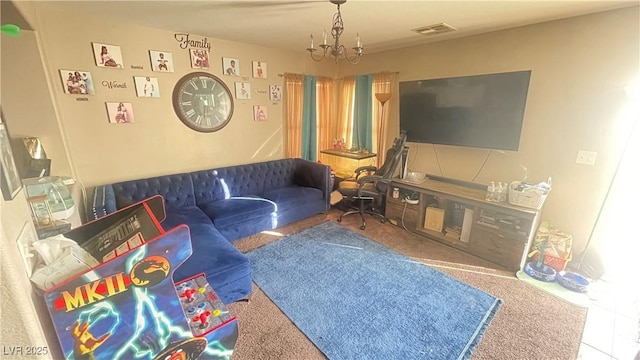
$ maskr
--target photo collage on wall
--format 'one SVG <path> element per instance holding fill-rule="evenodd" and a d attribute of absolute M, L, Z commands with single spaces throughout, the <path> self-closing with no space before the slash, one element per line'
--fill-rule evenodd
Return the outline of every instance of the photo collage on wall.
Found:
<path fill-rule="evenodd" d="M 64 93 L 71 95 L 96 95 L 96 82 L 92 73 L 86 69 L 68 68 L 59 70 Z M 96 68 L 99 68 L 125 70 L 125 61 L 120 45 L 92 41 L 91 46 Z M 133 103 L 125 101 L 108 101 L 104 103 L 107 111 L 108 122 L 114 124 L 134 124 Z M 159 77 L 143 74 L 139 76 L 132 76 L 135 87 L 135 93 L 138 98 L 149 98 L 156 99 L 161 97 Z M 175 73 L 173 57 L 171 52 L 162 50 L 148 50 L 151 72 Z M 203 70 L 210 69 L 210 53 L 209 49 L 188 48 L 189 60 L 192 69 Z M 240 59 L 235 57 L 222 57 L 222 75 L 240 77 L 242 76 Z M 242 81 L 234 82 L 235 96 L 237 100 L 252 100 L 252 84 L 246 76 Z M 255 79 L 268 79 L 268 64 L 261 60 L 251 60 L 250 76 Z M 256 94 L 263 94 L 268 93 L 268 99 L 273 102 L 282 101 L 282 86 L 270 84 L 267 90 L 255 90 Z M 267 121 L 267 105 L 253 105 L 253 121 Z M 110 88 L 127 88 L 126 82 L 119 83 L 110 79 L 97 83 Z M 144 67 L 131 65 L 135 69 L 141 69 Z M 102 70 L 96 70 L 97 74 Z"/>

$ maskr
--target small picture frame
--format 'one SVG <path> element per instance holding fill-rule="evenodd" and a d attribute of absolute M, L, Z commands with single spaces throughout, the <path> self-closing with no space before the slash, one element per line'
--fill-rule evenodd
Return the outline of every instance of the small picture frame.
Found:
<path fill-rule="evenodd" d="M 109 122 L 116 124 L 133 123 L 135 122 L 133 112 L 132 104 L 127 102 L 106 102 L 108 117 Z"/>
<path fill-rule="evenodd" d="M 209 50 L 199 49 L 190 49 L 191 67 L 195 69 L 209 69 Z"/>
<path fill-rule="evenodd" d="M 105 44 L 99 43 L 92 43 L 95 61 L 98 67 L 115 68 L 122 69 L 124 66 L 120 47 L 116 45 Z"/>
<path fill-rule="evenodd" d="M 267 106 L 261 105 L 256 105 L 254 106 L 253 107 L 254 117 L 254 121 L 267 121 L 268 116 L 267 115 Z"/>
<path fill-rule="evenodd" d="M 22 183 L 16 165 L 11 145 L 11 141 L 4 123 L 0 120 L 0 171 L 2 179 L 1 180 L 1 190 L 4 200 L 7 201 L 14 199 L 22 188 Z"/>
<path fill-rule="evenodd" d="M 144 76 L 135 76 L 134 81 L 136 89 L 136 93 L 138 97 L 144 97 L 159 98 L 160 96 L 159 90 L 158 79 L 154 77 Z"/>
<path fill-rule="evenodd" d="M 269 85 L 269 97 L 271 101 L 281 101 L 282 99 L 282 89 L 281 85 Z"/>
<path fill-rule="evenodd" d="M 94 95 L 95 93 L 92 76 L 90 72 L 82 70 L 71 70 L 61 69 L 60 72 L 61 77 L 65 94 L 84 95 Z"/>
<path fill-rule="evenodd" d="M 266 79 L 267 77 L 267 63 L 259 61 L 253 61 L 252 64 L 253 73 L 253 77 L 256 78 Z"/>
<path fill-rule="evenodd" d="M 235 82 L 235 87 L 236 99 L 243 99 L 241 100 L 251 99 L 251 87 L 250 83 L 244 82 Z"/>
<path fill-rule="evenodd" d="M 172 58 L 172 54 L 169 52 L 163 51 L 149 50 L 149 54 L 151 63 L 151 67 L 153 71 L 160 72 L 167 72 L 174 73 L 174 67 Z"/>
<path fill-rule="evenodd" d="M 240 64 L 239 60 L 235 58 L 231 58 L 223 57 L 223 72 L 225 75 L 234 76 L 241 76 L 240 68 Z"/>

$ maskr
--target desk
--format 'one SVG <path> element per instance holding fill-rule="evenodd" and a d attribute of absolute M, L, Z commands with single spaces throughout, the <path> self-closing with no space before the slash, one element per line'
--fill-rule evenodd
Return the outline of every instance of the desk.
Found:
<path fill-rule="evenodd" d="M 373 153 L 361 154 L 363 153 L 332 149 L 320 150 L 321 156 L 321 162 L 330 165 L 338 178 L 350 178 L 354 176 L 356 168 L 363 166 L 375 166 L 377 154 Z"/>

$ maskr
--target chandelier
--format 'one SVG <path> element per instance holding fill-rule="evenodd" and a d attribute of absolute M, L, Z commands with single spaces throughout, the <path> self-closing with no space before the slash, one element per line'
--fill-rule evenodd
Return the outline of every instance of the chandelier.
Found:
<path fill-rule="evenodd" d="M 314 47 L 314 39 L 312 34 L 311 39 L 310 47 L 306 49 L 310 54 L 311 58 L 316 61 L 320 61 L 330 56 L 334 58 L 336 63 L 340 60 L 343 59 L 353 64 L 358 63 L 363 53 L 363 47 L 359 35 L 356 36 L 356 46 L 352 48 L 353 50 L 353 54 L 349 55 L 348 50 L 344 45 L 340 44 L 340 37 L 344 29 L 343 22 L 340 11 L 340 5 L 345 3 L 347 0 L 331 0 L 329 1 L 337 6 L 337 11 L 333 17 L 333 23 L 331 31 L 331 35 L 334 40 L 334 44 L 327 44 L 327 32 L 323 30 L 323 43 L 318 45 L 322 49 L 322 53 L 320 57 L 315 56 L 313 53 L 319 49 Z"/>

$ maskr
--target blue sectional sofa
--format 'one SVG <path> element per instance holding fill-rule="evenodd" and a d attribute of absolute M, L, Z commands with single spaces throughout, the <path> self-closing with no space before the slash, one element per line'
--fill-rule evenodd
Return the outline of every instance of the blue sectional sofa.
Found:
<path fill-rule="evenodd" d="M 300 159 L 283 159 L 271 161 L 119 182 L 96 187 L 94 195 L 93 214 L 97 218 L 154 195 L 162 195 L 165 201 L 166 219 L 161 224 L 167 230 L 181 224 L 187 224 L 190 230 L 193 252 L 190 258 L 174 271 L 174 280 L 178 281 L 199 273 L 205 273 L 210 284 L 224 302 L 229 303 L 247 297 L 252 291 L 251 271 L 248 258 L 234 247 L 231 242 L 238 239 L 328 211 L 330 194 L 330 170 L 328 166 Z"/>

